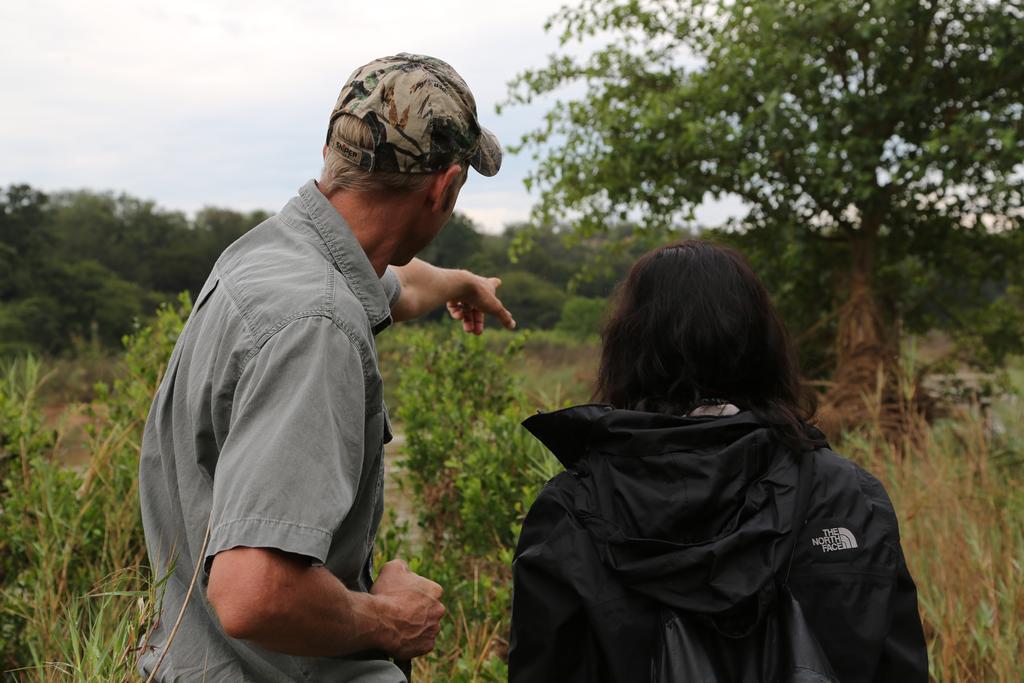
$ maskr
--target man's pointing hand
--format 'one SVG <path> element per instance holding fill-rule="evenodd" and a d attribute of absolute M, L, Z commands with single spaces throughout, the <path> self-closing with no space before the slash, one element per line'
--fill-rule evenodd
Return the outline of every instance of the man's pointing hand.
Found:
<path fill-rule="evenodd" d="M 485 315 L 491 315 L 497 318 L 504 327 L 510 330 L 516 328 L 516 322 L 497 296 L 496 291 L 501 284 L 500 278 L 494 277 L 486 278 L 464 271 L 466 277 L 465 290 L 459 298 L 447 302 L 448 311 L 452 318 L 461 321 L 465 332 L 479 335 L 483 332 Z"/>

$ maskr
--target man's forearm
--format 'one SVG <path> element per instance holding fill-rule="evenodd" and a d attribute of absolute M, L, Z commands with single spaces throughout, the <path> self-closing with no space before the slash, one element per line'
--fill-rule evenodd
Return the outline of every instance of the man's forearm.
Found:
<path fill-rule="evenodd" d="M 392 316 L 395 321 L 411 320 L 422 316 L 452 300 L 460 298 L 469 284 L 470 272 L 436 267 L 419 259 L 414 258 L 405 266 L 395 267 L 401 286 L 401 292 L 398 300 L 392 308 Z"/>
<path fill-rule="evenodd" d="M 503 305 L 497 296 L 496 291 L 501 282 L 498 278 L 480 276 L 465 270 L 437 268 L 418 259 L 414 259 L 405 266 L 397 267 L 396 271 L 402 286 L 399 297 L 391 309 L 393 320 L 400 321 L 417 318 L 447 303 L 452 317 L 461 320 L 466 331 L 478 334 L 483 331 L 485 315 L 492 316 L 508 329 L 515 328 L 515 322 L 511 314 Z"/>
<path fill-rule="evenodd" d="M 237 585 L 245 576 L 232 582 L 236 585 L 219 588 L 211 581 L 211 592 L 209 596 L 228 635 L 253 642 L 270 650 L 298 656 L 339 656 L 370 649 L 386 649 L 393 638 L 393 628 L 388 625 L 386 601 L 374 595 L 350 591 L 327 568 L 310 566 L 301 559 L 285 559 L 289 566 L 274 566 L 263 573 L 262 583 L 247 593 L 244 586 Z M 258 599 L 239 600 L 231 598 L 240 595 L 251 596 L 255 593 Z M 239 549 L 251 554 L 265 552 L 257 549 Z M 262 558 L 246 557 L 247 561 L 261 562 Z M 231 590 L 230 594 L 218 595 L 218 591 Z"/>
<path fill-rule="evenodd" d="M 352 592 L 325 567 L 312 567 L 306 559 L 268 548 L 238 547 L 216 554 L 211 567 L 207 597 L 228 636 L 250 641 L 273 651 L 302 656 L 341 656 L 367 650 L 378 650 L 399 658 L 418 656 L 432 650 L 444 608 L 440 601 L 442 589 L 438 584 L 414 573 L 401 560 L 393 560 L 382 566 L 370 593 Z"/>
<path fill-rule="evenodd" d="M 307 656 L 340 656 L 366 650 L 380 650 L 385 648 L 388 632 L 379 599 L 367 593 L 350 591 L 324 567 L 310 567 L 308 582 L 295 586 L 286 609 L 277 613 L 276 618 L 264 621 L 262 630 L 248 639 L 268 649 L 292 655 Z"/>

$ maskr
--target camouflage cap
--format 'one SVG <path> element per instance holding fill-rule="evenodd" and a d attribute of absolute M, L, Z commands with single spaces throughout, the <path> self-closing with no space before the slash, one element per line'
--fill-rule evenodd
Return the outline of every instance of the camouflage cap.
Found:
<path fill-rule="evenodd" d="M 500 168 L 502 152 L 496 136 L 479 125 L 474 98 L 464 80 L 444 61 L 426 56 L 402 53 L 376 60 L 356 70 L 343 87 L 331 116 L 326 143 L 353 163 L 368 171 L 415 173 L 433 173 L 458 162 L 467 162 L 484 176 L 494 176 Z M 332 138 L 333 123 L 343 115 L 355 116 L 368 125 L 373 139 L 373 148 L 365 148 L 347 140 Z"/>

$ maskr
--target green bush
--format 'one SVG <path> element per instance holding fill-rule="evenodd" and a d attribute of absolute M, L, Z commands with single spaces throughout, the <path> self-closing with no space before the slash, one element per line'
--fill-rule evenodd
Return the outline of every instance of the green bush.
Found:
<path fill-rule="evenodd" d="M 403 337 L 406 353 L 396 397 L 406 440 L 401 472 L 405 488 L 410 489 L 419 528 L 419 544 L 407 536 L 403 542 L 412 553 L 411 567 L 445 586 L 445 599 L 451 618 L 446 619 L 434 653 L 417 665 L 420 679 L 453 681 L 506 680 L 505 652 L 511 594 L 511 561 L 522 517 L 542 484 L 554 472 L 555 460 L 519 425 L 526 412 L 524 396 L 513 368 L 521 360 L 522 336 L 511 337 L 503 349 L 495 349 L 486 339 L 440 328 L 409 330 Z M 402 546 L 385 533 L 391 552 Z"/>

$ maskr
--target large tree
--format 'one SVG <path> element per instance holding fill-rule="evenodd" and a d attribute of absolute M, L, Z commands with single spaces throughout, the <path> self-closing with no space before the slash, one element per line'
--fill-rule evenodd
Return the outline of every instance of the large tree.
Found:
<path fill-rule="evenodd" d="M 585 236 L 626 217 L 655 232 L 692 222 L 694 209 L 709 197 L 737 196 L 750 211 L 727 227 L 757 258 L 783 307 L 798 318 L 798 326 L 833 331 L 836 390 L 831 398 L 853 410 L 895 357 L 899 326 L 972 329 L 977 343 L 1012 348 L 1019 338 L 1000 321 L 977 324 L 979 306 L 1016 310 L 1021 292 L 1012 286 L 1019 273 L 1024 105 L 1024 16 L 1020 3 L 979 0 L 584 0 L 581 6 L 563 8 L 548 24 L 560 28 L 563 50 L 544 67 L 522 73 L 510 86 L 509 104 L 524 103 L 574 84 L 579 95 L 557 102 L 542 127 L 523 137 L 541 162 L 530 180 L 541 188 L 540 218 L 570 222 Z"/>

